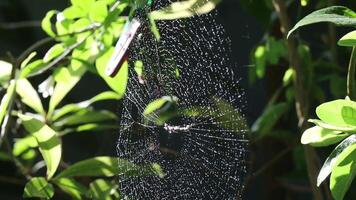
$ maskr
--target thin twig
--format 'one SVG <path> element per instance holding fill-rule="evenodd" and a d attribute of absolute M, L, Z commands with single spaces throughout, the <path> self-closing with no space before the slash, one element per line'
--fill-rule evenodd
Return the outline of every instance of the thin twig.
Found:
<path fill-rule="evenodd" d="M 26 28 L 31 28 L 35 27 L 36 28 L 41 26 L 41 22 L 39 21 L 22 21 L 18 22 L 0 22 L 0 29 L 9 30 L 19 29 Z"/>

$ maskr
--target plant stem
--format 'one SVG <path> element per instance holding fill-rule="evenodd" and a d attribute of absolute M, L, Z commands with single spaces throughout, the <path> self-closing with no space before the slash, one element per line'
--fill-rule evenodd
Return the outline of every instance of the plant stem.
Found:
<path fill-rule="evenodd" d="M 350 59 L 348 71 L 347 80 L 347 94 L 351 100 L 355 100 L 354 91 L 355 93 L 355 76 L 356 58 L 356 46 L 354 47 L 353 47 Z"/>
<path fill-rule="evenodd" d="M 289 62 L 295 72 L 295 77 L 293 81 L 294 88 L 295 92 L 295 102 L 296 110 L 298 118 L 298 124 L 301 132 L 305 131 L 307 127 L 306 120 L 308 116 L 308 109 L 309 105 L 308 100 L 308 89 L 305 89 L 303 75 L 302 67 L 300 63 L 300 57 L 297 50 L 297 43 L 295 39 L 291 38 L 286 40 L 288 48 Z M 317 154 L 314 149 L 308 146 L 303 146 L 305 154 L 306 164 L 307 162 L 308 175 L 311 189 L 315 200 L 322 200 L 323 198 L 322 190 L 320 190 L 316 185 L 316 179 L 318 172 L 319 164 L 319 160 Z M 273 0 L 273 5 L 278 16 L 280 20 L 282 32 L 285 38 L 288 32 L 291 28 L 290 20 L 288 14 L 286 5 L 284 0 Z"/>

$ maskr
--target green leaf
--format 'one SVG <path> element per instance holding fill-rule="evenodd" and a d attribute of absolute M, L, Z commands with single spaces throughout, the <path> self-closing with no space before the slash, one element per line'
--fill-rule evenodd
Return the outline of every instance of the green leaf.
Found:
<path fill-rule="evenodd" d="M 149 13 L 149 17 L 154 20 L 171 20 L 191 17 L 195 15 L 200 15 L 208 13 L 213 10 L 220 1 L 221 0 L 187 0 L 185 1 L 173 2 L 168 6 L 159 10 L 151 11 L 153 12 Z"/>
<path fill-rule="evenodd" d="M 294 31 L 303 26 L 323 22 L 329 22 L 339 26 L 345 26 L 356 27 L 356 13 L 350 9 L 342 6 L 331 6 L 333 7 L 329 7 L 322 9 L 318 10 L 308 15 L 302 19 L 289 31 L 288 36 L 289 37 Z"/>
<path fill-rule="evenodd" d="M 15 140 L 15 141 L 12 154 L 17 157 L 21 156 L 23 159 L 28 160 L 32 160 L 36 156 L 36 152 L 32 149 L 38 147 L 38 144 L 36 138 L 31 136 L 27 136 L 27 137 Z"/>
<path fill-rule="evenodd" d="M 356 46 L 356 31 L 353 31 L 349 33 L 344 36 L 338 41 L 338 45 L 343 46 L 353 47 Z"/>
<path fill-rule="evenodd" d="M 108 15 L 108 12 L 107 3 L 103 1 L 97 1 L 93 3 L 90 9 L 89 16 L 90 19 L 95 22 L 103 22 Z"/>
<path fill-rule="evenodd" d="M 354 117 L 354 113 L 356 113 L 356 102 L 353 101 L 340 99 L 341 100 L 337 100 L 325 103 L 321 105 L 316 108 L 316 113 L 319 118 L 323 121 L 329 124 L 336 126 L 356 126 L 356 117 Z"/>
<path fill-rule="evenodd" d="M 80 200 L 82 199 L 82 195 L 86 194 L 88 190 L 86 187 L 77 182 L 73 179 L 67 178 L 60 178 L 53 181 L 60 189 L 68 194 L 73 198 L 71 199 Z"/>
<path fill-rule="evenodd" d="M 11 76 L 12 70 L 12 64 L 7 62 L 3 61 L 0 60 L 0 85 L 4 85 L 7 84 Z"/>
<path fill-rule="evenodd" d="M 255 51 L 254 54 L 254 58 L 256 66 L 256 73 L 257 77 L 261 78 L 264 77 L 265 72 L 266 68 L 266 58 L 267 60 L 266 52 L 266 48 L 263 46 L 258 46 Z"/>
<path fill-rule="evenodd" d="M 31 84 L 27 79 L 19 79 L 17 82 L 16 86 L 16 90 L 17 94 L 21 97 L 21 101 L 37 112 L 42 115 L 45 115 L 45 112 L 43 108 L 41 100 L 38 94 Z"/>
<path fill-rule="evenodd" d="M 118 175 L 135 176 L 150 176 L 155 175 L 159 177 L 163 177 L 165 175 L 162 170 L 160 166 L 156 163 L 152 163 L 143 165 L 137 165 L 129 161 L 123 159 L 119 159 L 115 157 L 95 157 L 89 159 L 78 162 L 72 165 L 64 170 L 58 175 L 54 178 L 55 180 L 59 178 L 65 177 L 69 178 L 70 177 L 95 176 L 101 176 L 110 177 Z"/>
<path fill-rule="evenodd" d="M 9 87 L 7 89 L 6 93 L 3 97 L 1 101 L 0 108 L 0 124 L 3 124 L 3 122 L 7 113 L 8 109 L 9 106 L 14 93 L 15 92 L 16 82 L 15 80 L 11 80 L 10 83 Z"/>
<path fill-rule="evenodd" d="M 67 94 L 79 81 L 87 69 L 82 65 L 75 68 L 71 66 L 67 67 L 61 67 L 54 76 L 56 83 L 53 94 L 51 97 L 50 101 L 49 106 L 48 116 L 51 116 L 55 108 L 62 100 Z"/>
<path fill-rule="evenodd" d="M 45 178 L 41 177 L 34 177 L 25 185 L 23 197 L 26 198 L 33 198 L 33 197 L 49 199 L 53 197 L 54 193 L 54 189 L 52 185 L 53 184 L 48 183 Z"/>
<path fill-rule="evenodd" d="M 56 110 L 53 115 L 51 119 L 54 121 L 55 121 L 67 114 L 74 112 L 76 112 L 84 108 L 86 108 L 93 104 L 94 103 L 101 101 L 108 100 L 118 100 L 120 99 L 120 95 L 112 91 L 107 91 L 99 94 L 90 99 L 79 103 L 73 104 L 69 104 L 61 108 Z"/>
<path fill-rule="evenodd" d="M 87 9 L 83 9 L 77 6 L 71 6 L 69 7 L 65 9 L 64 9 L 62 13 L 65 18 L 68 19 L 75 19 L 79 18 L 86 17 L 87 13 Z"/>
<path fill-rule="evenodd" d="M 289 105 L 288 103 L 279 103 L 274 105 L 268 106 L 262 114 L 254 123 L 251 128 L 251 131 L 259 133 L 259 137 L 263 137 L 271 132 L 271 131 L 274 126 L 283 115 L 288 111 Z"/>
<path fill-rule="evenodd" d="M 38 59 L 40 60 L 36 60 L 30 63 L 24 67 L 21 71 L 20 78 L 25 78 L 31 74 L 36 72 L 45 67 L 46 65 L 43 61 L 42 59 Z"/>
<path fill-rule="evenodd" d="M 352 135 L 350 136 L 344 140 L 338 145 L 336 147 L 328 157 L 324 163 L 321 169 L 317 178 L 317 185 L 319 186 L 329 175 L 334 167 L 336 162 L 343 151 L 350 146 L 355 144 L 356 142 L 356 135 Z"/>
<path fill-rule="evenodd" d="M 117 116 L 113 113 L 109 111 L 102 110 L 102 111 L 83 110 L 64 118 L 61 120 L 54 123 L 54 125 L 59 127 L 66 126 L 82 124 L 91 123 L 101 122 L 111 120 L 117 120 Z"/>
<path fill-rule="evenodd" d="M 90 8 L 95 1 L 96 0 L 71 0 L 72 5 L 77 6 L 85 10 L 86 9 Z"/>
<path fill-rule="evenodd" d="M 329 145 L 337 143 L 346 138 L 349 134 L 343 134 L 342 135 L 340 131 L 335 131 L 322 128 L 323 127 L 314 126 L 314 127 L 307 129 L 303 134 L 301 138 L 301 143 L 304 144 L 309 144 L 316 147 L 325 146 L 329 146 Z"/>
<path fill-rule="evenodd" d="M 289 68 L 285 73 L 283 77 L 283 86 L 287 86 L 293 79 L 294 74 L 294 70 L 293 68 Z"/>
<path fill-rule="evenodd" d="M 115 186 L 108 181 L 107 181 L 103 179 L 98 179 L 91 183 L 90 182 L 89 191 L 89 195 L 90 199 L 101 200 L 109 200 L 113 199 L 110 197 L 112 191 L 115 190 Z"/>
<path fill-rule="evenodd" d="M 29 54 L 26 59 L 23 60 L 20 66 L 21 68 L 22 69 L 29 64 L 29 63 L 37 54 L 37 52 L 33 52 Z"/>
<path fill-rule="evenodd" d="M 105 74 L 105 70 L 107 66 L 107 64 L 114 51 L 114 47 L 112 47 L 109 49 L 101 56 L 96 60 L 96 67 L 99 74 L 106 82 L 116 93 L 120 95 L 121 99 L 125 94 L 128 78 L 128 63 L 124 62 L 120 68 L 119 72 L 113 78 L 108 76 Z"/>
<path fill-rule="evenodd" d="M 331 130 L 335 131 L 348 132 L 346 133 L 356 132 L 356 126 L 336 126 L 328 124 L 320 120 L 314 119 L 309 119 L 308 121 L 315 124 L 316 125 L 322 127 L 322 128 Z"/>
<path fill-rule="evenodd" d="M 33 117 L 20 114 L 17 115 L 22 121 L 22 123 L 27 131 L 33 136 L 35 137 L 38 143 L 39 149 L 46 164 L 47 168 L 47 178 L 49 179 L 53 176 L 57 169 L 61 159 L 62 151 L 61 146 L 61 142 L 57 135 L 55 131 L 45 124 L 37 119 L 33 118 Z"/>
<path fill-rule="evenodd" d="M 333 168 L 332 171 L 330 178 L 330 186 L 331 192 L 335 200 L 343 200 L 345 195 L 351 184 L 356 174 L 356 144 L 353 144 L 348 147 L 342 151 L 337 159 Z"/>
<path fill-rule="evenodd" d="M 144 116 L 149 120 L 159 125 L 163 125 L 165 122 L 174 117 L 178 114 L 177 106 L 178 98 L 174 96 L 164 96 L 151 102 L 147 105 L 143 113 Z"/>
<path fill-rule="evenodd" d="M 93 176 L 100 176 L 111 177 L 127 171 L 125 170 L 136 169 L 136 166 L 132 163 L 129 162 L 125 160 L 119 159 L 115 157 L 94 157 L 96 158 L 92 158 L 78 162 L 70 166 L 61 172 L 55 179 L 65 177 L 69 178 L 70 177 Z"/>
<path fill-rule="evenodd" d="M 101 124 L 97 123 L 89 123 L 91 124 L 86 124 L 79 126 L 75 129 L 76 132 L 91 131 L 100 131 L 116 129 L 119 130 L 120 126 L 114 125 L 108 125 L 100 123 Z"/>
<path fill-rule="evenodd" d="M 41 23 L 42 28 L 49 36 L 54 37 L 57 35 L 54 32 L 52 28 L 52 24 L 51 21 L 52 17 L 56 15 L 59 12 L 55 10 L 50 10 L 52 11 L 47 12 L 46 16 L 44 18 Z"/>
<path fill-rule="evenodd" d="M 47 63 L 57 57 L 61 55 L 65 50 L 64 46 L 62 45 L 64 44 L 58 43 L 60 44 L 55 44 L 55 45 L 51 47 L 45 55 L 43 59 L 43 62 Z"/>

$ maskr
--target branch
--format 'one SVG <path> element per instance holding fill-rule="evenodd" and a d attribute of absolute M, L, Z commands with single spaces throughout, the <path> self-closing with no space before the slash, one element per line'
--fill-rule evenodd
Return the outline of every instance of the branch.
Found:
<path fill-rule="evenodd" d="M 293 68 L 295 72 L 295 77 L 293 83 L 295 91 L 296 105 L 296 110 L 299 122 L 298 124 L 302 133 L 307 127 L 306 120 L 308 116 L 308 105 L 307 96 L 306 90 L 304 86 L 303 73 L 302 68 L 300 62 L 300 58 L 297 49 L 297 43 L 293 38 L 287 39 L 289 59 L 289 63 Z M 321 191 L 316 185 L 316 178 L 318 173 L 319 163 L 317 154 L 314 149 L 308 146 L 303 146 L 306 160 L 307 164 L 309 180 L 313 194 L 315 200 L 322 200 L 323 196 Z M 285 38 L 287 37 L 287 34 L 291 27 L 290 21 L 285 3 L 285 0 L 273 0 L 273 5 L 281 23 L 281 30 Z"/>

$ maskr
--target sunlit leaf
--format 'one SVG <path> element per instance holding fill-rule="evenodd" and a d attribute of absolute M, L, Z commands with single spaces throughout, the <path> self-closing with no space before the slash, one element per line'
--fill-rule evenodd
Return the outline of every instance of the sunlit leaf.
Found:
<path fill-rule="evenodd" d="M 103 1 L 95 1 L 91 6 L 89 14 L 89 17 L 92 21 L 97 22 L 103 22 L 107 16 L 108 14 L 108 12 L 107 3 Z"/>
<path fill-rule="evenodd" d="M 332 172 L 330 178 L 330 186 L 331 192 L 335 200 L 343 200 L 345 195 L 349 188 L 356 174 L 356 144 L 352 144 L 342 151 L 338 157 L 332 170 Z"/>
<path fill-rule="evenodd" d="M 87 12 L 88 10 L 87 9 L 83 9 L 78 6 L 71 6 L 69 7 L 65 9 L 64 9 L 62 13 L 65 18 L 68 19 L 75 19 L 83 17 L 87 17 L 86 16 L 88 12 Z"/>
<path fill-rule="evenodd" d="M 350 146 L 355 144 L 356 142 L 356 135 L 351 135 L 340 143 L 332 152 L 328 157 L 324 163 L 321 169 L 317 178 L 317 185 L 319 186 L 330 174 L 334 166 L 340 155 L 344 150 Z"/>
<path fill-rule="evenodd" d="M 40 60 L 36 60 L 30 63 L 24 67 L 21 71 L 20 78 L 25 78 L 31 74 L 32 74 L 39 71 L 41 69 L 45 67 L 46 65 L 43 61 L 42 59 L 38 59 Z"/>
<path fill-rule="evenodd" d="M 4 119 L 7 113 L 7 111 L 11 101 L 11 99 L 15 91 L 15 87 L 16 83 L 15 80 L 11 80 L 10 83 L 9 87 L 7 89 L 6 93 L 2 98 L 0 106 L 0 124 L 3 124 Z"/>
<path fill-rule="evenodd" d="M 159 10 L 152 11 L 149 15 L 150 18 L 154 20 L 173 20 L 175 19 L 191 17 L 195 15 L 200 15 L 208 13 L 213 10 L 220 1 L 221 0 L 186 0 L 184 1 L 180 1 L 171 3 L 168 7 L 163 8 Z"/>
<path fill-rule="evenodd" d="M 356 132 L 356 126 L 337 126 L 331 125 L 320 120 L 315 119 L 312 119 L 308 120 L 309 122 L 314 123 L 314 124 L 323 128 L 336 131 L 347 132 Z"/>
<path fill-rule="evenodd" d="M 0 60 L 0 85 L 5 85 L 9 80 L 11 75 L 12 69 L 12 64 L 7 62 L 3 61 Z"/>
<path fill-rule="evenodd" d="M 76 68 L 74 68 L 70 66 L 71 67 L 61 67 L 57 72 L 54 77 L 56 82 L 56 86 L 55 86 L 53 94 L 50 99 L 48 115 L 51 116 L 55 108 L 62 100 L 67 94 L 79 81 L 84 73 L 85 73 L 86 69 L 84 66 L 80 66 Z"/>
<path fill-rule="evenodd" d="M 60 44 L 56 44 L 49 49 L 45 55 L 43 59 L 44 62 L 47 63 L 57 57 L 61 55 L 65 50 L 64 46 L 63 45 L 63 44 L 58 43 Z"/>
<path fill-rule="evenodd" d="M 299 21 L 288 34 L 288 37 L 296 30 L 303 26 L 323 22 L 329 22 L 339 26 L 345 26 L 356 27 L 356 13 L 350 9 L 342 6 L 331 6 L 333 7 L 329 7 L 322 9 L 318 10 L 308 15 Z"/>
<path fill-rule="evenodd" d="M 101 101 L 108 100 L 118 100 L 120 99 L 120 95 L 112 91 L 107 91 L 99 94 L 90 99 L 79 103 L 73 104 L 69 104 L 63 107 L 56 110 L 53 115 L 52 120 L 56 121 L 57 120 L 65 115 L 70 114 L 68 113 L 76 112 L 82 109 L 82 108 L 86 108 L 93 104 L 94 103 Z"/>
<path fill-rule="evenodd" d="M 71 199 L 80 200 L 81 200 L 83 195 L 87 193 L 88 189 L 84 186 L 77 182 L 73 179 L 67 178 L 60 178 L 53 181 L 60 189 L 68 194 L 73 198 Z"/>
<path fill-rule="evenodd" d="M 353 114 L 356 113 L 356 102 L 353 101 L 340 99 L 325 103 L 317 107 L 316 112 L 317 116 L 323 121 L 329 124 L 336 126 L 356 126 L 356 116 Z"/>
<path fill-rule="evenodd" d="M 45 113 L 44 109 L 43 108 L 41 100 L 38 94 L 31 84 L 27 79 L 19 79 L 17 82 L 16 86 L 16 90 L 17 94 L 21 97 L 21 101 L 27 105 L 40 114 L 44 115 Z"/>
<path fill-rule="evenodd" d="M 72 165 L 64 170 L 58 175 L 54 179 L 65 177 L 70 177 L 93 176 L 101 176 L 110 177 L 115 176 L 119 174 L 123 174 L 129 176 L 143 176 L 156 175 L 160 177 L 164 176 L 161 168 L 156 165 L 159 165 L 155 163 L 144 165 L 137 165 L 133 163 L 126 160 L 115 158 L 117 157 L 96 157 L 92 158 L 78 162 Z"/>
<path fill-rule="evenodd" d="M 89 184 L 89 196 L 91 199 L 100 200 L 110 200 L 112 199 L 110 196 L 113 189 L 114 191 L 115 186 L 108 181 L 107 181 L 103 179 L 98 179 Z"/>
<path fill-rule="evenodd" d="M 27 137 L 15 140 L 15 142 L 13 148 L 13 155 L 17 156 L 17 157 L 21 156 L 23 159 L 28 160 L 32 160 L 36 154 L 34 150 L 32 149 L 38 147 L 38 144 L 36 138 L 31 136 L 27 136 Z"/>
<path fill-rule="evenodd" d="M 34 177 L 25 185 L 23 197 L 26 198 L 35 198 L 33 197 L 49 199 L 53 197 L 54 193 L 54 189 L 52 185 L 53 184 L 48 183 L 45 178 L 41 177 Z"/>
<path fill-rule="evenodd" d="M 164 123 L 178 114 L 177 106 L 178 100 L 178 98 L 174 96 L 164 96 L 151 102 L 147 105 L 143 113 L 146 118 L 151 121 L 159 125 L 163 125 Z"/>
<path fill-rule="evenodd" d="M 33 52 L 29 54 L 21 63 L 21 66 L 20 64 L 21 69 L 28 65 L 31 60 L 37 55 L 37 52 Z"/>
<path fill-rule="evenodd" d="M 99 111 L 85 110 L 85 109 L 80 111 L 62 119 L 54 123 L 54 125 L 59 127 L 73 125 L 83 124 L 101 122 L 111 120 L 117 120 L 117 118 L 116 114 L 112 113 L 113 112 L 102 110 L 104 111 Z"/>
<path fill-rule="evenodd" d="M 50 10 L 52 11 L 47 12 L 46 16 L 44 18 L 41 23 L 42 28 L 49 36 L 53 37 L 57 36 L 56 35 L 52 28 L 52 24 L 51 21 L 52 17 L 53 17 L 59 12 L 55 10 Z"/>
<path fill-rule="evenodd" d="M 22 122 L 22 123 L 27 131 L 33 136 L 35 137 L 38 143 L 39 149 L 46 164 L 47 168 L 47 178 L 49 179 L 53 176 L 57 169 L 61 159 L 62 152 L 60 139 L 57 136 L 56 132 L 48 126 L 42 122 L 30 116 L 19 114 L 18 115 Z"/>
<path fill-rule="evenodd" d="M 338 41 L 338 45 L 343 46 L 347 46 L 352 47 L 356 46 L 356 31 L 351 31 L 353 32 L 350 32 L 344 36 Z"/>
<path fill-rule="evenodd" d="M 96 60 L 96 67 L 99 74 L 114 91 L 122 97 L 124 96 L 126 89 L 128 78 L 128 63 L 124 62 L 120 68 L 119 72 L 113 78 L 108 76 L 105 74 L 105 70 L 107 66 L 107 64 L 114 51 L 114 48 L 111 48 L 108 50 L 101 56 Z"/>
<path fill-rule="evenodd" d="M 309 144 L 316 147 L 321 146 L 326 146 L 337 143 L 345 138 L 350 134 L 342 134 L 341 131 L 335 131 L 322 128 L 318 126 L 314 126 L 314 127 L 307 129 L 303 134 L 301 138 L 301 143 L 304 144 Z"/>

